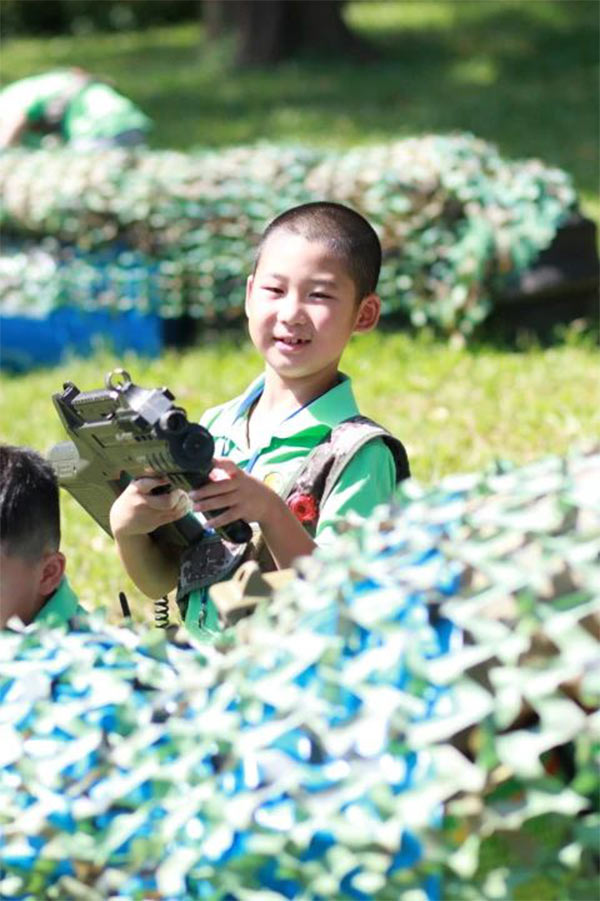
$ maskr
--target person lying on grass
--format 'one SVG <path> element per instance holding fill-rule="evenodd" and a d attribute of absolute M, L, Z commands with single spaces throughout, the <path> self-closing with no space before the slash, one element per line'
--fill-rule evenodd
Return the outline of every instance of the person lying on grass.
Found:
<path fill-rule="evenodd" d="M 245 308 L 252 342 L 264 360 L 265 370 L 242 395 L 205 413 L 201 421 L 215 438 L 216 455 L 208 484 L 186 495 L 180 490 L 155 495 L 164 480 L 150 477 L 132 481 L 111 509 L 111 527 L 124 568 L 143 593 L 156 599 L 177 586 L 177 599 L 187 626 L 198 634 L 218 628 L 218 615 L 208 597 L 207 586 L 230 576 L 246 559 L 257 558 L 263 571 L 286 568 L 299 556 L 311 554 L 318 544 L 332 539 L 336 524 L 352 513 L 364 518 L 392 496 L 396 483 L 410 474 L 404 446 L 381 427 L 359 414 L 349 378 L 339 370 L 341 356 L 352 335 L 372 331 L 379 321 L 381 305 L 376 289 L 381 263 L 381 247 L 376 232 L 362 216 L 350 208 L 331 202 L 314 202 L 295 207 L 277 217 L 267 227 L 258 246 L 254 268 L 247 281 Z M 247 546 L 234 546 L 215 531 L 190 550 L 159 550 L 148 535 L 157 527 L 180 518 L 191 506 L 212 531 L 241 519 L 253 524 L 254 540 Z"/>
<path fill-rule="evenodd" d="M 16 616 L 25 624 L 42 621 L 52 624 L 62 623 L 86 611 L 80 605 L 65 576 L 65 556 L 60 550 L 60 520 L 58 483 L 53 468 L 39 454 L 28 448 L 0 444 L 0 628 L 5 628 L 11 617 Z"/>

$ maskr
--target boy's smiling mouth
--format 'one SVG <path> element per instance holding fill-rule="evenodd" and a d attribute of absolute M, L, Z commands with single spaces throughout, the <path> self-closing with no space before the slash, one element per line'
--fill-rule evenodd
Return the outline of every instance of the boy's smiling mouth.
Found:
<path fill-rule="evenodd" d="M 310 339 L 290 336 L 274 336 L 274 341 L 276 345 L 280 346 L 282 345 L 287 348 L 295 348 L 304 346 L 310 343 Z"/>

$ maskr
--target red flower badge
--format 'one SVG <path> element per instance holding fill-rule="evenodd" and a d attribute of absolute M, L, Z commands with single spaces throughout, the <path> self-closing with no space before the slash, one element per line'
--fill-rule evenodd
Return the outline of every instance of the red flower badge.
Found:
<path fill-rule="evenodd" d="M 300 493 L 295 493 L 287 500 L 287 504 L 291 511 L 302 524 L 314 524 L 318 517 L 318 505 L 313 495 Z"/>

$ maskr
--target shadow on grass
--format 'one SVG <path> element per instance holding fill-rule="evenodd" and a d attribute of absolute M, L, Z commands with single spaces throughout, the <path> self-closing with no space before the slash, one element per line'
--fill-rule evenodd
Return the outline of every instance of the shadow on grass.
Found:
<path fill-rule="evenodd" d="M 157 147 L 219 146 L 261 140 L 310 142 L 340 147 L 421 133 L 466 130 L 497 143 L 507 157 L 538 156 L 573 173 L 578 189 L 598 194 L 598 8 L 596 3 L 561 1 L 514 4 L 510 2 L 445 2 L 423 3 L 417 16 L 414 4 L 389 4 L 398 10 L 390 25 L 383 22 L 388 4 L 373 4 L 359 31 L 377 50 L 375 62 L 305 59 L 264 70 L 236 71 L 229 66 L 232 45 L 209 43 L 195 24 L 135 33 L 49 41 L 43 50 L 28 42 L 25 55 L 7 42 L 3 56 L 4 80 L 25 75 L 24 65 L 35 69 L 78 62 L 110 76 L 156 120 L 152 143 Z"/>
<path fill-rule="evenodd" d="M 507 157 L 539 156 L 572 172 L 580 189 L 598 192 L 597 20 L 594 4 L 575 4 L 584 11 L 561 22 L 535 20 L 528 7 L 502 9 L 496 4 L 486 4 L 494 9 L 472 20 L 460 8 L 464 21 L 456 28 L 369 33 L 379 52 L 377 63 L 307 60 L 279 65 L 275 70 L 236 72 L 217 66 L 202 68 L 202 77 L 172 83 L 169 92 L 147 87 L 146 104 L 157 121 L 165 124 L 164 133 L 189 143 L 214 145 L 259 140 L 306 140 L 335 145 L 396 138 L 425 131 L 468 130 L 497 143 Z M 162 71 L 177 65 L 174 52 L 155 47 L 149 50 Z M 163 144 L 163 134 L 157 130 L 155 142 Z"/>

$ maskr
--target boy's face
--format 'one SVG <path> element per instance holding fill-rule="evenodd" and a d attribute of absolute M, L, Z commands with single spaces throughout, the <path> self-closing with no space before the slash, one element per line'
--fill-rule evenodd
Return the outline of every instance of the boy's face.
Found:
<path fill-rule="evenodd" d="M 379 298 L 373 294 L 357 302 L 355 285 L 341 259 L 332 252 L 326 243 L 308 240 L 281 227 L 269 236 L 263 248 L 255 274 L 248 279 L 246 298 L 246 311 L 251 339 L 269 367 L 285 381 L 314 379 L 315 385 L 334 384 L 341 355 L 353 331 L 368 331 L 376 325 L 380 308 Z"/>

